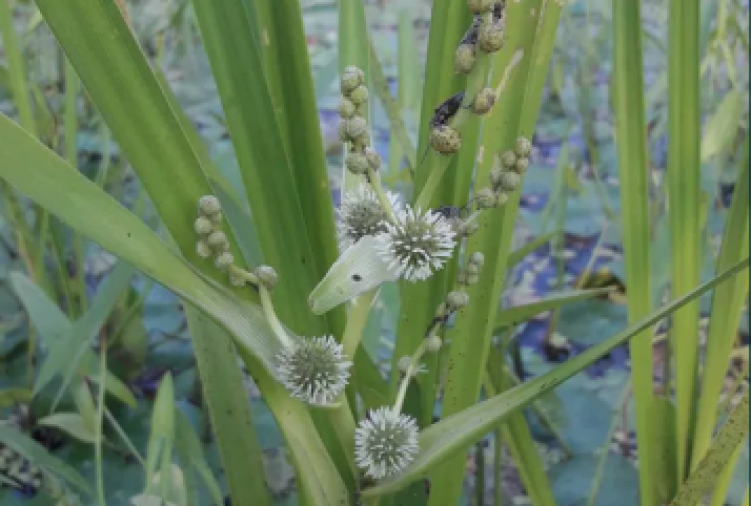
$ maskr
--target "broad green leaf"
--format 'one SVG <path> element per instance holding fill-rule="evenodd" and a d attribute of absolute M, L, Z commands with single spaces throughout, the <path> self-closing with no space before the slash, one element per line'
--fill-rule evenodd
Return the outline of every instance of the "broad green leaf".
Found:
<path fill-rule="evenodd" d="M 223 500 L 221 491 L 205 460 L 201 444 L 185 414 L 179 409 L 176 414 L 175 437 L 176 437 L 175 448 L 182 465 L 187 485 L 188 481 L 188 477 L 193 471 L 192 467 L 200 474 L 205 484 L 211 495 L 213 501 L 217 504 L 221 504 Z M 246 479 L 255 478 L 245 468 Z M 259 495 L 255 500 L 260 501 L 263 496 Z M 259 476 L 263 483 L 263 475 Z M 259 468 L 263 473 L 263 467 Z"/>
<path fill-rule="evenodd" d="M 496 319 L 496 327 L 506 327 L 521 323 L 543 312 L 561 307 L 569 303 L 605 295 L 611 292 L 611 287 L 587 290 L 575 290 L 558 294 L 551 295 L 539 301 L 506 309 L 501 310 Z"/>
<path fill-rule="evenodd" d="M 649 316 L 638 321 L 616 335 L 590 348 L 547 373 L 497 396 L 446 418 L 422 431 L 420 435 L 420 452 L 414 461 L 398 475 L 384 480 L 374 486 L 363 491 L 364 497 L 373 497 L 396 491 L 416 480 L 426 476 L 430 470 L 445 463 L 445 459 L 467 448 L 480 439 L 508 416 L 523 408 L 543 394 L 551 390 L 587 367 L 615 348 L 627 342 L 636 335 L 650 328 L 664 318 L 734 275 L 743 274 L 749 263 L 748 258 L 735 266 Z"/>
<path fill-rule="evenodd" d="M 88 443 L 94 443 L 96 440 L 96 434 L 89 428 L 80 414 L 76 413 L 56 413 L 40 419 L 36 422 L 40 425 L 59 429 L 79 440 Z"/>
<path fill-rule="evenodd" d="M 747 389 L 741 400 L 733 410 L 725 423 L 720 430 L 711 446 L 696 468 L 682 485 L 670 506 L 695 506 L 701 503 L 705 496 L 712 491 L 717 479 L 734 452 L 747 436 L 749 429 L 749 393 Z"/>
<path fill-rule="evenodd" d="M 742 100 L 743 96 L 742 92 L 734 89 L 727 93 L 715 111 L 706 123 L 701 141 L 701 160 L 706 161 L 714 155 L 723 152 L 736 137 L 737 132 L 743 110 Z"/>
<path fill-rule="evenodd" d="M 163 500 L 167 500 L 174 484 L 171 479 L 171 464 L 175 435 L 175 408 L 174 387 L 171 372 L 168 373 L 162 378 L 152 410 L 151 430 L 147 446 L 146 469 L 146 478 L 147 484 L 144 493 L 158 494 Z"/>
<path fill-rule="evenodd" d="M 72 467 L 68 465 L 63 461 L 52 455 L 42 446 L 15 428 L 4 424 L 0 424 L 0 441 L 37 466 L 48 471 L 66 481 L 81 491 L 90 494 L 91 490 L 86 480 Z"/>

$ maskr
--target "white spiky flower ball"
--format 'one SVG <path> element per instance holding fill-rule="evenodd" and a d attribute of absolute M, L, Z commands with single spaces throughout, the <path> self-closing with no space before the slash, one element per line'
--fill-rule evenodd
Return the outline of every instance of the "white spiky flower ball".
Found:
<path fill-rule="evenodd" d="M 361 184 L 355 189 L 344 193 L 338 213 L 340 219 L 338 225 L 338 234 L 341 252 L 345 250 L 364 236 L 375 235 L 386 231 L 385 223 L 386 214 L 381 205 L 376 194 L 368 184 Z M 385 192 L 392 209 L 396 209 L 399 203 L 397 194 L 390 192 Z"/>
<path fill-rule="evenodd" d="M 397 413 L 389 407 L 380 407 L 369 412 L 368 417 L 362 420 L 355 432 L 355 459 L 358 466 L 362 469 L 368 477 L 378 480 L 398 473 L 413 461 L 419 450 L 418 436 L 419 432 L 415 419 L 407 415 Z"/>
<path fill-rule="evenodd" d="M 283 347 L 277 356 L 277 373 L 281 381 L 290 392 L 292 396 L 306 403 L 316 405 L 327 405 L 332 403 L 344 389 L 349 377 L 349 368 L 352 364 L 343 353 L 343 347 L 331 336 L 310 338 L 297 338 L 293 344 Z"/>
<path fill-rule="evenodd" d="M 427 279 L 435 272 L 442 269 L 447 259 L 451 257 L 455 243 L 455 233 L 450 223 L 442 214 L 430 210 L 425 213 L 408 207 L 395 213 L 395 223 L 385 222 L 386 232 L 378 235 L 378 251 L 391 269 L 396 274 L 412 282 Z"/>

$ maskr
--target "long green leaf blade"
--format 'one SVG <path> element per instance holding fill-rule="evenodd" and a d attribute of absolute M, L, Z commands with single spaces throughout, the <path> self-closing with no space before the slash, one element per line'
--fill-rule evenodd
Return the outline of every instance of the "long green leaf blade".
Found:
<path fill-rule="evenodd" d="M 640 319 L 618 334 L 592 347 L 551 371 L 495 397 L 442 420 L 420 433 L 420 452 L 416 459 L 397 476 L 384 480 L 363 492 L 364 497 L 373 497 L 393 492 L 426 475 L 432 469 L 445 463 L 445 459 L 468 447 L 487 433 L 506 417 L 527 405 L 584 369 L 610 351 L 623 344 L 645 330 L 649 329 L 664 318 L 731 277 L 742 273 L 749 266 L 749 258 L 746 259 L 682 297 L 666 305 L 648 317 Z"/>
<path fill-rule="evenodd" d="M 541 313 L 558 308 L 570 303 L 604 295 L 612 291 L 610 288 L 599 288 L 601 289 L 583 290 L 577 290 L 551 295 L 539 301 L 506 309 L 500 311 L 496 319 L 496 327 L 506 327 L 521 323 Z"/>

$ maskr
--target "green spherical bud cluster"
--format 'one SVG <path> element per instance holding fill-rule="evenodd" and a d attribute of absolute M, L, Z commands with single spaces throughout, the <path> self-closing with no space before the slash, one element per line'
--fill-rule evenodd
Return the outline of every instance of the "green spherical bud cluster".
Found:
<path fill-rule="evenodd" d="M 411 363 L 412 357 L 410 356 L 402 356 L 398 361 L 398 366 L 399 370 L 402 374 L 406 373 Z"/>
<path fill-rule="evenodd" d="M 524 174 L 528 169 L 530 164 L 529 159 L 530 158 L 519 158 L 514 166 L 513 170 L 518 173 L 520 174 Z"/>
<path fill-rule="evenodd" d="M 434 353 L 438 352 L 441 348 L 443 344 L 442 339 L 438 336 L 433 336 L 429 337 L 426 346 L 426 350 L 430 353 Z"/>
<path fill-rule="evenodd" d="M 234 272 L 230 271 L 229 276 L 229 281 L 230 285 L 237 287 L 241 287 L 245 286 L 246 282 L 246 279 L 242 276 Z"/>
<path fill-rule="evenodd" d="M 345 121 L 345 131 L 347 138 L 350 142 L 357 142 L 362 137 L 367 135 L 367 123 L 364 117 L 358 116 L 353 116 Z"/>
<path fill-rule="evenodd" d="M 351 173 L 356 174 L 362 174 L 366 173 L 369 166 L 369 162 L 365 154 L 356 151 L 348 153 L 345 159 L 345 166 Z"/>
<path fill-rule="evenodd" d="M 368 166 L 375 171 L 379 170 L 381 165 L 382 161 L 380 156 L 376 150 L 372 148 L 366 147 L 364 151 L 364 155 L 367 161 Z"/>
<path fill-rule="evenodd" d="M 343 72 L 340 81 L 341 90 L 344 95 L 348 94 L 359 86 L 365 82 L 365 76 L 362 70 L 354 66 L 347 66 Z"/>
<path fill-rule="evenodd" d="M 200 257 L 205 259 L 210 258 L 213 254 L 212 248 L 207 242 L 203 240 L 199 240 L 196 244 L 196 254 Z"/>
<path fill-rule="evenodd" d="M 470 263 L 468 262 L 466 269 L 466 273 L 471 275 L 474 274 L 479 274 L 482 267 L 474 263 Z"/>
<path fill-rule="evenodd" d="M 199 198 L 199 212 L 203 215 L 211 215 L 218 212 L 222 210 L 220 202 L 217 197 L 211 195 L 207 195 Z"/>
<path fill-rule="evenodd" d="M 471 221 L 459 221 L 454 228 L 456 234 L 462 237 L 468 237 L 474 234 L 479 228 L 479 226 L 476 221 L 472 220 Z"/>
<path fill-rule="evenodd" d="M 501 157 L 501 162 L 504 167 L 509 170 L 513 170 L 513 166 L 514 167 L 517 161 L 517 156 L 514 152 L 509 150 L 503 153 Z"/>
<path fill-rule="evenodd" d="M 255 269 L 254 273 L 258 279 L 261 284 L 263 284 L 266 289 L 270 290 L 274 288 L 278 283 L 278 276 L 274 268 L 270 266 L 266 265 L 261 265 Z"/>
<path fill-rule="evenodd" d="M 215 260 L 215 264 L 218 269 L 222 271 L 227 271 L 234 262 L 234 257 L 231 252 L 225 251 L 216 256 Z"/>
<path fill-rule="evenodd" d="M 508 201 L 509 195 L 505 192 L 502 191 L 497 194 L 498 201 L 498 205 L 500 206 L 505 205 Z"/>
<path fill-rule="evenodd" d="M 342 96 L 340 100 L 339 109 L 339 113 L 341 117 L 346 119 L 351 117 L 355 115 L 356 111 L 356 106 L 348 97 Z"/>
<path fill-rule="evenodd" d="M 215 257 L 215 265 L 222 270 L 227 270 L 234 260 L 232 256 L 228 251 L 230 246 L 229 241 L 225 233 L 219 229 L 223 219 L 222 207 L 218 198 L 212 195 L 207 195 L 200 198 L 198 202 L 198 217 L 194 223 L 194 230 L 200 237 L 196 244 L 195 254 L 201 258 L 207 259 Z"/>
<path fill-rule="evenodd" d="M 457 48 L 455 53 L 454 64 L 455 73 L 466 74 L 470 72 L 474 66 L 476 59 L 476 52 L 474 44 L 460 44 Z"/>
<path fill-rule="evenodd" d="M 505 41 L 505 18 L 503 18 L 490 22 L 484 22 L 480 27 L 478 33 L 478 45 L 480 49 L 487 53 L 495 52 L 501 49 Z"/>
<path fill-rule="evenodd" d="M 476 114 L 484 114 L 488 112 L 495 103 L 497 97 L 494 89 L 487 87 L 480 90 L 472 104 L 472 111 Z"/>
<path fill-rule="evenodd" d="M 500 184 L 504 173 L 504 169 L 500 167 L 496 167 L 491 170 L 489 175 L 489 179 L 491 184 L 496 189 Z"/>
<path fill-rule="evenodd" d="M 469 303 L 469 296 L 467 293 L 459 291 L 452 291 L 447 295 L 446 302 L 447 305 L 451 311 L 455 311 L 464 307 Z"/>
<path fill-rule="evenodd" d="M 494 0 L 467 0 L 467 6 L 470 11 L 474 14 L 481 14 L 487 12 L 492 8 L 494 4 Z"/>
<path fill-rule="evenodd" d="M 431 129 L 429 139 L 431 147 L 440 154 L 449 155 L 457 152 L 461 146 L 461 135 L 459 131 L 447 125 L 440 125 Z"/>
<path fill-rule="evenodd" d="M 229 242 L 225 233 L 219 230 L 218 230 L 211 233 L 207 238 L 207 242 L 211 247 L 214 251 L 221 252 L 229 250 Z"/>
<path fill-rule="evenodd" d="M 213 230 L 213 225 L 210 219 L 204 216 L 199 216 L 194 222 L 194 229 L 197 234 L 201 235 L 205 235 L 210 234 Z"/>
<path fill-rule="evenodd" d="M 498 202 L 497 198 L 496 193 L 493 189 L 489 188 L 483 188 L 476 193 L 475 198 L 477 205 L 479 209 L 487 209 L 496 207 Z"/>
<path fill-rule="evenodd" d="M 517 139 L 515 146 L 515 151 L 517 155 L 521 158 L 529 158 L 532 151 L 532 143 L 526 137 L 521 137 Z"/>
<path fill-rule="evenodd" d="M 350 101 L 356 106 L 359 106 L 366 103 L 368 99 L 368 90 L 364 85 L 360 85 L 350 92 L 349 97 Z"/>
<path fill-rule="evenodd" d="M 484 254 L 481 252 L 475 252 L 470 255 L 470 256 L 468 260 L 468 264 L 477 266 L 481 269 L 484 264 L 485 258 L 484 259 Z"/>
<path fill-rule="evenodd" d="M 499 185 L 500 189 L 507 192 L 513 192 L 519 185 L 521 181 L 520 175 L 515 172 L 511 171 L 502 172 L 502 176 Z"/>

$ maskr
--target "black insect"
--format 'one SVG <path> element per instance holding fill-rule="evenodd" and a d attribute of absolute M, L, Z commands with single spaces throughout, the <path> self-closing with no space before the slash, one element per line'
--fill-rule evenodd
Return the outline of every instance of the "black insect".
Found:
<path fill-rule="evenodd" d="M 464 96 L 464 91 L 460 91 L 452 96 L 441 104 L 435 109 L 434 114 L 430 121 L 430 126 L 433 127 L 447 125 L 448 121 L 453 117 L 461 106 Z"/>
<path fill-rule="evenodd" d="M 461 219 L 466 219 L 468 214 L 469 208 L 469 204 L 461 207 L 456 206 L 448 205 L 441 206 L 432 210 L 432 211 L 440 214 L 448 220 Z"/>
<path fill-rule="evenodd" d="M 477 41 L 479 32 L 479 28 L 482 21 L 481 17 L 478 16 L 473 19 L 473 21 L 468 28 L 460 42 L 460 45 L 474 45 Z"/>

